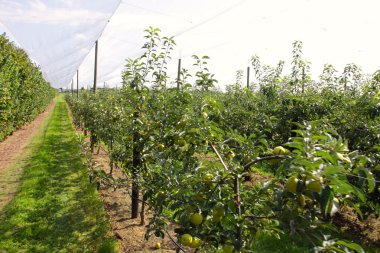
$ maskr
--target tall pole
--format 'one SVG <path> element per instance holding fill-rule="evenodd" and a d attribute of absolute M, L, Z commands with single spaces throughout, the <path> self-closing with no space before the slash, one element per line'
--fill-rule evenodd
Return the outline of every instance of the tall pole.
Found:
<path fill-rule="evenodd" d="M 250 77 L 250 68 L 248 65 L 247 70 L 247 87 L 249 90 L 249 83 L 250 79 L 249 81 Z"/>
<path fill-rule="evenodd" d="M 97 65 L 98 49 L 98 39 L 95 44 L 95 57 L 94 72 L 94 78 L 93 91 L 95 94 L 96 90 L 97 76 Z"/>
<path fill-rule="evenodd" d="M 71 86 L 71 94 L 73 97 L 73 87 L 74 79 L 72 79 Z"/>
<path fill-rule="evenodd" d="M 79 97 L 79 70 L 77 70 L 77 100 Z"/>
<path fill-rule="evenodd" d="M 179 91 L 180 85 L 180 78 L 181 64 L 181 59 L 180 57 L 178 61 L 178 65 L 177 80 L 177 88 Z"/>
<path fill-rule="evenodd" d="M 305 85 L 305 68 L 303 65 L 302 70 L 302 93 L 304 93 Z"/>

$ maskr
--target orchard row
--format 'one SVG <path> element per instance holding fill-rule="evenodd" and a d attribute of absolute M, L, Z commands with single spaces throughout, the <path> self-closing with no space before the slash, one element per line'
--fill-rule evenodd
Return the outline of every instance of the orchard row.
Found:
<path fill-rule="evenodd" d="M 44 79 L 40 71 L 36 65 L 32 63 L 25 51 L 17 47 L 6 38 L 5 35 L 0 35 L 0 142 L 15 130 L 27 123 L 33 120 L 36 116 L 40 114 L 52 100 L 56 94 L 55 90 Z"/>
<path fill-rule="evenodd" d="M 298 81 L 287 83 L 288 77 L 277 76 L 271 84 L 259 83 L 256 89 L 241 89 L 239 83 L 231 85 L 225 93 L 211 90 L 216 81 L 207 68 L 207 57 L 194 57 L 197 68 L 193 85 L 187 80 L 191 73 L 182 69 L 178 88 L 167 88 L 169 78 L 166 73 L 166 62 L 175 43 L 171 38 L 160 37 L 157 29 L 147 29 L 145 52 L 140 58 L 128 60 L 123 75 L 123 89 L 102 91 L 95 94 L 83 92 L 78 100 L 68 95 L 67 100 L 71 108 L 75 124 L 91 134 L 91 145 L 104 145 L 109 152 L 111 169 L 122 169 L 124 178 L 115 178 L 113 173 L 95 170 L 91 171 L 91 178 L 112 187 L 123 187 L 132 186 L 132 218 L 137 218 L 140 210 L 142 215 L 147 204 L 154 212 L 146 236 L 166 236 L 168 223 L 176 223 L 177 245 L 183 251 L 197 250 L 201 249 L 205 252 L 254 252 L 255 241 L 263 234 L 271 234 L 279 237 L 284 234 L 297 235 L 308 239 L 317 251 L 329 250 L 343 253 L 346 247 L 362 253 L 357 244 L 335 239 L 334 226 L 328 222 L 342 205 L 350 205 L 361 216 L 378 208 L 376 177 L 379 161 L 379 91 L 376 77 L 351 89 L 336 89 L 328 85 L 321 89 L 311 83 L 300 89 L 293 89 Z M 266 180 L 254 180 L 256 171 L 271 170 L 271 177 Z M 324 243 L 327 234 L 332 234 L 329 243 Z"/>

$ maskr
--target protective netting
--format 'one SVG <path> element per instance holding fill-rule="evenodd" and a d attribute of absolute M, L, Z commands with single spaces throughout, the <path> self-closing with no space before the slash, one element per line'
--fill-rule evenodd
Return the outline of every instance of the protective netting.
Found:
<path fill-rule="evenodd" d="M 236 70 L 246 68 L 253 53 L 261 56 L 264 63 L 274 65 L 280 60 L 286 60 L 285 71 L 290 69 L 292 42 L 296 40 L 304 41 L 304 58 L 311 61 L 313 75 L 317 77 L 325 63 L 331 63 L 340 71 L 346 63 L 354 62 L 361 66 L 367 66 L 362 71 L 370 73 L 379 68 L 378 60 L 380 56 L 377 46 L 380 42 L 380 37 L 376 32 L 380 24 L 377 13 L 380 2 L 373 0 L 356 1 L 352 0 L 298 0 L 288 1 L 270 0 L 266 1 L 246 0 L 164 0 L 121 0 L 33 0 L 0 0 L 0 22 L 4 25 L 3 30 L 7 31 L 29 54 L 40 66 L 47 80 L 55 87 L 70 87 L 70 83 L 79 68 L 79 87 L 93 86 L 94 66 L 94 43 L 99 37 L 98 72 L 98 86 L 115 86 L 120 84 L 120 77 L 126 58 L 133 58 L 139 56 L 144 42 L 143 31 L 150 26 L 161 28 L 163 35 L 174 36 L 177 44 L 172 60 L 169 64 L 169 72 L 175 79 L 177 59 L 181 56 L 184 67 L 190 68 L 192 64 L 191 55 L 195 54 L 211 56 L 210 69 L 218 80 L 221 86 L 234 82 Z"/>
<path fill-rule="evenodd" d="M 109 19 L 119 4 L 119 0 L 115 0 L 67 1 L 63 0 L 47 1 L 0 1 L 0 20 L 11 35 L 21 47 L 25 49 L 33 60 L 35 60 L 40 67 L 46 79 L 55 87 L 60 87 L 67 86 L 93 45 L 95 40 L 99 37 Z"/>

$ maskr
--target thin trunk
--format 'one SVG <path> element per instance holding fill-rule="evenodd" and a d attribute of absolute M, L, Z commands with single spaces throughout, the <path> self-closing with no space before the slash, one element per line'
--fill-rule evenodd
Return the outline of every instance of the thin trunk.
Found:
<path fill-rule="evenodd" d="M 145 225 L 145 205 L 146 197 L 144 193 L 143 196 L 143 200 L 141 205 L 141 209 L 140 216 L 141 220 L 140 225 L 142 225 L 140 226 Z"/>
<path fill-rule="evenodd" d="M 237 214 L 240 218 L 241 214 L 241 210 L 240 195 L 240 193 L 239 176 L 240 175 L 236 174 L 234 180 L 234 186 L 235 198 L 235 202 L 237 213 Z M 240 224 L 237 224 L 236 233 L 237 240 L 240 242 L 242 241 L 242 234 Z"/>
<path fill-rule="evenodd" d="M 90 141 L 90 145 L 91 153 L 94 153 L 94 149 L 96 140 L 95 135 L 94 136 L 91 132 Z"/>
<path fill-rule="evenodd" d="M 112 175 L 114 163 L 114 162 L 111 154 L 110 159 L 110 170 L 109 174 Z M 113 147 L 113 142 L 112 140 L 110 144 L 110 149 L 109 149 L 112 153 Z"/>

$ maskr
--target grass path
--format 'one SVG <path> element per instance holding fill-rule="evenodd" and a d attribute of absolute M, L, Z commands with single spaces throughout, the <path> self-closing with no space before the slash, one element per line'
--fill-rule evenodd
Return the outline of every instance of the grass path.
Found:
<path fill-rule="evenodd" d="M 51 119 L 40 136 L 34 139 L 32 151 L 27 159 L 23 162 L 24 170 L 21 180 L 21 185 L 17 196 L 0 212 L 0 252 L 113 252 L 114 242 L 110 237 L 110 227 L 105 215 L 102 204 L 93 185 L 89 184 L 80 154 L 80 150 L 63 97 L 59 97 Z"/>
<path fill-rule="evenodd" d="M 8 136 L 4 141 L 0 142 L 0 210 L 12 200 L 17 193 L 20 183 L 21 183 L 20 178 L 22 175 L 23 167 L 25 167 L 25 163 L 33 150 L 33 140 L 38 138 L 44 134 L 44 130 L 46 130 L 46 125 L 51 118 L 52 112 L 55 105 L 55 99 L 46 109 L 45 111 L 38 116 L 35 120 L 12 133 L 12 135 Z"/>

